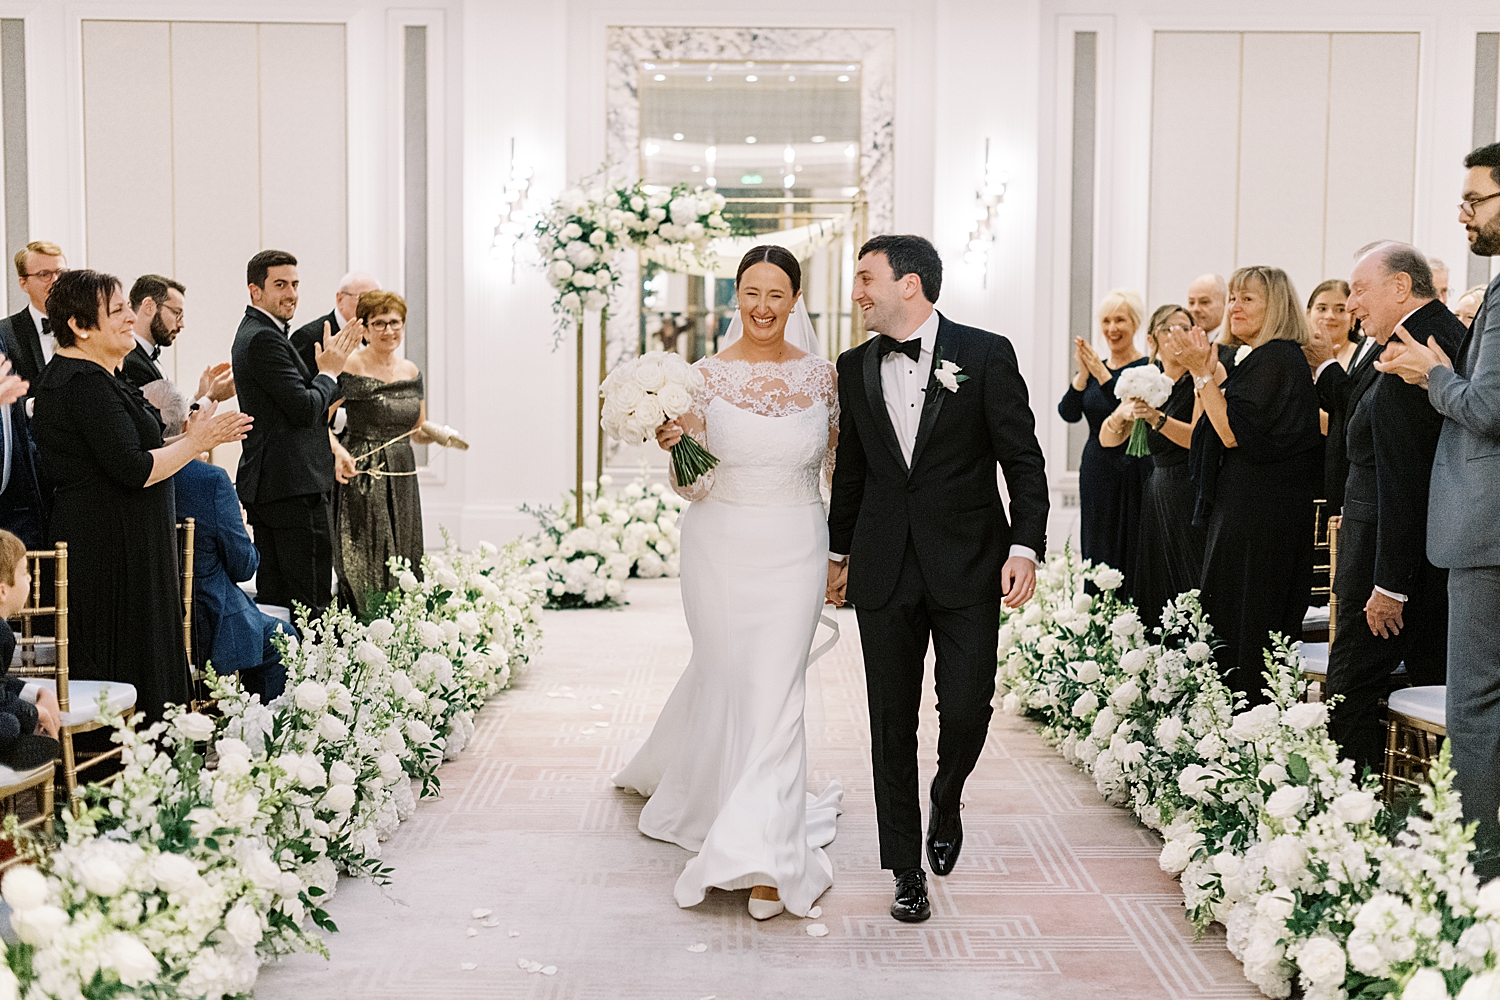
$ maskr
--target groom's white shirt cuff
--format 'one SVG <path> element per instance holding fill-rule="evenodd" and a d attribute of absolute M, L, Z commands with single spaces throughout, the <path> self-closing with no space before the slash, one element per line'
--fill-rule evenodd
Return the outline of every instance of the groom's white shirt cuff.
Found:
<path fill-rule="evenodd" d="M 1009 557 L 1021 556 L 1029 560 L 1035 565 L 1039 562 L 1036 552 L 1032 548 L 1021 545 L 1012 545 L 1009 551 Z M 828 554 L 829 561 L 836 563 L 844 563 L 848 558 L 847 554 L 836 553 L 830 550 Z"/>

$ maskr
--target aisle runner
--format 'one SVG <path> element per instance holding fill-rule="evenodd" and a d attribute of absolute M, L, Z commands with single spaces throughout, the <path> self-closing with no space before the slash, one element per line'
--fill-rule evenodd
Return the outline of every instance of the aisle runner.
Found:
<path fill-rule="evenodd" d="M 1195 943 L 1182 913 L 1180 888 L 1156 863 L 1161 841 L 1122 811 L 1104 804 L 1090 779 L 1059 758 L 1026 721 L 997 713 L 985 753 L 966 794 L 966 844 L 957 872 L 932 880 L 934 918 L 924 925 L 899 925 L 888 916 L 891 881 L 878 867 L 862 669 L 854 614 L 839 612 L 843 640 L 818 663 L 824 723 L 813 737 L 811 788 L 837 777 L 847 790 L 838 838 L 830 848 L 836 885 L 821 901 L 827 937 L 808 937 L 809 922 L 785 916 L 757 925 L 745 911 L 745 893 L 715 893 L 691 912 L 675 907 L 671 888 L 688 854 L 635 832 L 642 800 L 610 786 L 627 744 L 646 735 L 690 653 L 676 581 L 632 581 L 626 610 L 549 612 L 544 653 L 511 691 L 484 709 L 466 754 L 442 770 L 444 799 L 424 802 L 386 846 L 396 879 L 388 891 L 346 880 L 329 909 L 341 928 L 331 962 L 302 956 L 263 970 L 257 995 L 262 998 L 568 998 L 574 1000 L 809 998 L 832 1000 L 919 996 L 1034 998 L 1231 998 L 1259 996 L 1228 952 L 1218 927 Z M 935 760 L 936 722 L 929 692 L 922 728 L 924 790 Z M 518 958 L 557 967 L 552 977 L 518 970 Z M 491 928 L 471 913 L 492 908 Z"/>

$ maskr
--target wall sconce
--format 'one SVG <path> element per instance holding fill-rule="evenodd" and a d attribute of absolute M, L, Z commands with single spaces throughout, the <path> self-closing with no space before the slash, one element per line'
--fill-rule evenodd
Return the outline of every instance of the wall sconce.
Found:
<path fill-rule="evenodd" d="M 501 196 L 503 205 L 495 226 L 491 249 L 492 257 L 510 262 L 511 268 L 511 281 L 515 283 L 515 253 L 517 244 L 527 231 L 526 202 L 534 171 L 530 166 L 518 163 L 515 152 L 516 140 L 512 137 L 509 176 Z"/>
<path fill-rule="evenodd" d="M 964 258 L 966 262 L 983 267 L 984 279 L 987 288 L 987 268 L 989 247 L 997 237 L 997 226 L 999 207 L 1003 204 L 1008 183 L 1008 174 L 998 169 L 991 157 L 991 141 L 988 137 L 985 141 L 984 174 L 982 187 L 976 194 L 976 201 L 974 209 L 974 223 L 969 233 Z"/>

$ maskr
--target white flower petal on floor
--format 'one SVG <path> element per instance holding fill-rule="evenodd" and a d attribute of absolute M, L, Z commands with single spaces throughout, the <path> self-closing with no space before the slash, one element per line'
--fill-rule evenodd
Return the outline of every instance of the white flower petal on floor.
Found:
<path fill-rule="evenodd" d="M 477 969 L 477 963 L 468 962 L 470 963 L 461 963 L 460 967 L 462 971 L 472 971 Z"/>
<path fill-rule="evenodd" d="M 808 911 L 807 918 L 816 920 L 822 916 L 822 910 L 821 906 L 814 906 Z"/>
<path fill-rule="evenodd" d="M 815 923 L 807 926 L 806 931 L 809 937 L 823 937 L 828 935 L 829 931 L 826 925 L 819 923 Z"/>
<path fill-rule="evenodd" d="M 557 974 L 557 966 L 553 965 L 543 967 L 540 971 L 542 975 L 553 976 Z"/>
<path fill-rule="evenodd" d="M 695 944 L 688 946 L 686 950 L 692 953 L 701 953 L 706 952 L 708 947 L 706 943 L 695 943 Z"/>
<path fill-rule="evenodd" d="M 543 968 L 542 963 L 535 961 L 528 963 L 526 972 L 533 974 L 541 972 Z"/>
<path fill-rule="evenodd" d="M 601 711 L 605 710 L 605 706 L 601 703 L 592 705 L 590 710 L 597 711 Z"/>
<path fill-rule="evenodd" d="M 530 962 L 524 958 L 518 958 L 517 961 L 518 968 L 524 971 L 528 969 Z"/>
<path fill-rule="evenodd" d="M 517 938 L 521 936 L 521 932 L 513 929 L 508 931 L 508 937 Z M 500 925 L 498 920 L 493 923 L 486 921 L 484 926 L 496 926 Z"/>
<path fill-rule="evenodd" d="M 489 908 L 477 908 L 473 910 L 471 915 L 473 919 L 482 919 L 491 916 L 493 910 Z"/>
<path fill-rule="evenodd" d="M 473 927 L 468 927 L 466 930 L 466 937 L 474 937 L 478 935 L 478 929 Z"/>

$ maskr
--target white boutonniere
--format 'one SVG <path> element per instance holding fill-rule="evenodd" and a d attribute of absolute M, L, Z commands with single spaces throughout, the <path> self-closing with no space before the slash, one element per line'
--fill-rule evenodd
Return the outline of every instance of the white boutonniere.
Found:
<path fill-rule="evenodd" d="M 934 377 L 950 392 L 957 393 L 960 384 L 970 377 L 962 373 L 963 369 L 954 363 L 943 359 L 939 350 L 935 357 Z"/>
<path fill-rule="evenodd" d="M 1242 345 L 1236 352 L 1234 358 L 1234 364 L 1237 366 L 1250 354 L 1253 349 L 1250 345 Z"/>

